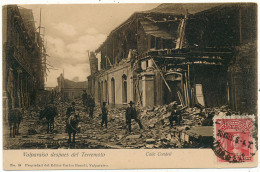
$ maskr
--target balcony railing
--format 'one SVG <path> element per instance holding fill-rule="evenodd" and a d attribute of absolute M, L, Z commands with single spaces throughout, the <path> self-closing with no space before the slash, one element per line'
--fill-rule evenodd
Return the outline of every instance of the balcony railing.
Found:
<path fill-rule="evenodd" d="M 9 51 L 11 54 L 16 60 L 24 69 L 26 71 L 31 75 L 32 75 L 32 71 L 30 65 L 31 67 L 30 63 L 30 60 L 26 58 L 24 58 L 24 56 L 22 52 L 16 47 L 14 46 L 10 46 L 9 49 Z"/>

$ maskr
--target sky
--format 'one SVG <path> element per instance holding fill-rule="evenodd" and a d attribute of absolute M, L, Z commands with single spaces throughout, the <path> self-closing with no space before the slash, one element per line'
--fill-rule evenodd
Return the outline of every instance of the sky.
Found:
<path fill-rule="evenodd" d="M 41 8 L 41 26 L 45 28 L 41 30 L 41 34 L 45 29 L 45 42 L 47 42 L 46 50 L 48 55 L 47 59 L 47 63 L 53 66 L 56 70 L 51 70 L 47 74 L 47 80 L 45 84 L 46 87 L 53 87 L 57 85 L 57 77 L 64 71 L 65 78 L 71 80 L 76 77 L 78 77 L 80 81 L 86 81 L 88 76 L 90 75 L 90 69 L 87 50 L 94 51 L 103 43 L 111 31 L 126 20 L 135 12 L 149 10 L 158 6 L 160 4 L 90 4 L 74 5 L 70 4 L 58 5 L 20 5 L 19 6 L 33 10 L 34 18 L 36 27 L 39 27 L 40 11 Z"/>

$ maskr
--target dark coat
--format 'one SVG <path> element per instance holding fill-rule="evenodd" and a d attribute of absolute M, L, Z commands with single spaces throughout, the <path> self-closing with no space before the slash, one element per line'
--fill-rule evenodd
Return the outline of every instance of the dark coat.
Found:
<path fill-rule="evenodd" d="M 136 119 L 137 118 L 137 114 L 138 114 L 135 108 L 133 107 L 128 107 L 126 110 L 126 121 L 128 121 L 132 119 Z"/>
<path fill-rule="evenodd" d="M 90 98 L 89 101 L 89 106 L 91 107 L 95 107 L 95 103 L 94 98 Z"/>
<path fill-rule="evenodd" d="M 71 107 L 68 107 L 66 113 L 66 117 L 69 118 L 71 114 L 71 112 L 75 112 L 75 108 Z"/>
<path fill-rule="evenodd" d="M 83 93 L 82 96 L 83 105 L 86 106 L 88 105 L 89 98 L 87 94 L 85 93 Z"/>
<path fill-rule="evenodd" d="M 169 118 L 173 121 L 175 121 L 175 123 L 180 124 L 180 123 L 182 120 L 181 110 L 177 109 L 173 109 L 171 112 L 171 116 Z"/>
<path fill-rule="evenodd" d="M 108 111 L 106 107 L 104 105 L 102 108 L 102 117 L 107 117 Z"/>

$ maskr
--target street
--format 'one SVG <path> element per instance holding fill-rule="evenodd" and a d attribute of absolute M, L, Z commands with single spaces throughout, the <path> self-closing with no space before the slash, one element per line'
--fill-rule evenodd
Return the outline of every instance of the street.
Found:
<path fill-rule="evenodd" d="M 29 110 L 25 112 L 24 117 L 19 129 L 19 133 L 15 138 L 9 137 L 9 130 L 4 133 L 5 140 L 4 149 L 82 149 L 114 148 L 116 149 L 141 148 L 182 148 L 183 144 L 180 142 L 180 138 L 175 135 L 174 131 L 185 129 L 188 126 L 196 126 L 200 125 L 203 118 L 198 115 L 199 110 L 195 108 L 187 110 L 183 115 L 183 122 L 181 126 L 170 128 L 168 117 L 169 114 L 166 110 L 167 106 L 161 106 L 153 108 L 148 108 L 142 109 L 139 116 L 144 127 L 144 129 L 140 130 L 138 125 L 133 119 L 132 124 L 132 130 L 131 134 L 127 132 L 125 121 L 125 108 L 109 108 L 108 121 L 108 128 L 101 127 L 101 110 L 99 106 L 94 109 L 94 119 L 90 119 L 88 114 L 86 113 L 81 100 L 75 100 L 76 104 L 76 108 L 80 113 L 80 124 L 79 122 L 80 132 L 76 134 L 76 143 L 67 143 L 68 139 L 68 135 L 65 131 L 66 123 L 66 110 L 70 103 L 66 102 L 63 104 L 60 102 L 55 104 L 60 114 L 55 118 L 55 128 L 51 133 L 47 134 L 47 123 L 45 119 L 39 121 L 39 113 Z M 4 128 L 8 128 L 7 123 L 5 123 L 6 127 Z"/>
<path fill-rule="evenodd" d="M 39 122 L 39 113 L 27 111 L 24 115 L 24 118 L 20 126 L 19 133 L 21 133 L 14 138 L 9 138 L 9 131 L 5 131 L 4 137 L 6 141 L 4 144 L 4 149 L 56 149 L 60 148 L 64 149 L 73 148 L 79 149 L 86 148 L 134 148 L 151 148 L 155 145 L 154 135 L 156 140 L 160 136 L 159 131 L 155 129 L 148 132 L 149 126 L 144 122 L 144 128 L 141 132 L 136 122 L 132 122 L 132 131 L 131 135 L 127 133 L 124 117 L 124 113 L 123 109 L 110 109 L 108 119 L 108 128 L 102 127 L 100 126 L 101 119 L 100 115 L 101 111 L 99 107 L 96 107 L 94 113 L 94 120 L 90 119 L 88 114 L 85 111 L 81 102 L 77 100 L 76 107 L 80 112 L 81 119 L 79 125 L 81 129 L 80 133 L 77 133 L 76 138 L 76 144 L 67 144 L 68 136 L 65 132 L 65 118 L 66 109 L 69 105 L 69 103 L 61 104 L 62 103 L 57 104 L 59 115 L 55 119 L 55 127 L 52 133 L 47 134 L 47 124 L 45 119 Z M 169 126 L 164 129 L 169 131 Z"/>

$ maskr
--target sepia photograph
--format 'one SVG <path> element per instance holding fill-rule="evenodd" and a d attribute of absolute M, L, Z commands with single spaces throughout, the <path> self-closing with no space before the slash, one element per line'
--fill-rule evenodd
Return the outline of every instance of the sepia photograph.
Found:
<path fill-rule="evenodd" d="M 257 3 L 118 3 L 110 4 L 7 4 L 2 6 L 2 58 L 3 150 L 41 150 L 90 149 L 172 150 L 179 149 L 209 150 L 216 156 L 216 162 L 236 163 L 255 162 L 258 142 L 257 86 Z M 23 157 L 39 156 L 28 152 L 23 152 Z M 155 154 L 157 156 L 172 156 L 163 151 Z M 154 156 L 152 151 L 145 156 Z"/>

